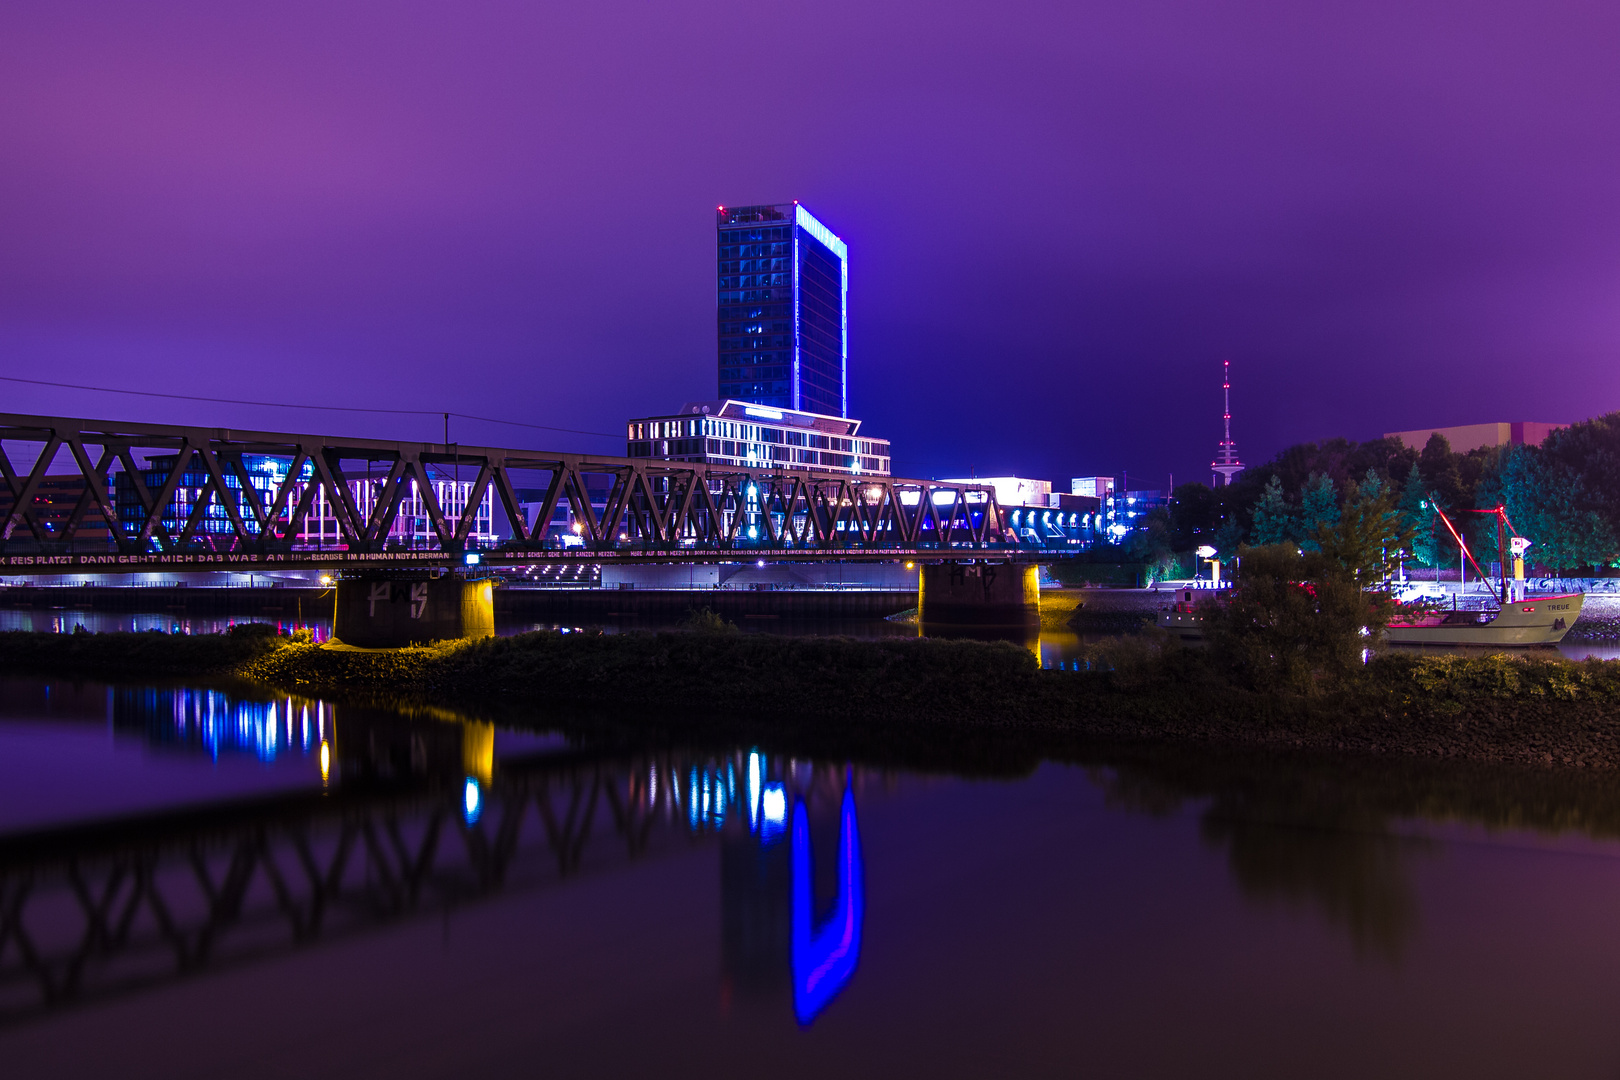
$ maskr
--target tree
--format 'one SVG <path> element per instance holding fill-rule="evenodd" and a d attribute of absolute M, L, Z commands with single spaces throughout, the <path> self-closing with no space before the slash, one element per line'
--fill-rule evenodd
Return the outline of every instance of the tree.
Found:
<path fill-rule="evenodd" d="M 1615 557 L 1617 545 L 1615 534 L 1598 508 L 1600 501 L 1588 488 L 1582 476 L 1562 462 L 1531 447 L 1520 446 L 1504 454 L 1498 481 L 1500 500 L 1514 526 L 1534 544 L 1529 554 L 1530 561 L 1559 571 L 1587 566 L 1603 566 Z"/>
<path fill-rule="evenodd" d="M 1324 552 L 1302 552 L 1291 543 L 1243 548 L 1231 594 L 1226 605 L 1209 604 L 1204 611 L 1212 656 L 1240 683 L 1257 690 L 1312 694 L 1337 687 L 1361 668 L 1363 650 L 1382 633 L 1392 607 L 1386 597 L 1366 594 L 1340 560 Z"/>
<path fill-rule="evenodd" d="M 1147 565 L 1147 576 L 1150 582 L 1164 580 L 1174 574 L 1180 565 L 1174 553 L 1170 514 L 1162 507 L 1157 507 L 1140 517 L 1126 540 L 1126 549 L 1131 558 Z"/>
<path fill-rule="evenodd" d="M 1180 485 L 1173 490 L 1169 513 L 1173 548 L 1180 552 L 1191 551 L 1202 545 L 1211 543 L 1222 517 L 1222 509 L 1217 492 L 1205 485 L 1197 482 Z"/>
<path fill-rule="evenodd" d="M 1359 482 L 1353 482 L 1347 486 L 1347 492 L 1353 496 L 1358 496 L 1365 499 L 1376 499 L 1388 491 L 1393 492 L 1393 485 L 1385 480 L 1375 468 L 1369 468 Z"/>
<path fill-rule="evenodd" d="M 1398 569 L 1399 553 L 1411 547 L 1413 538 L 1411 530 L 1394 504 L 1390 490 L 1376 474 L 1370 471 L 1361 485 L 1351 482 L 1342 514 L 1334 525 L 1319 525 L 1315 537 L 1318 548 L 1352 578 L 1359 588 L 1366 590 L 1388 579 Z"/>
<path fill-rule="evenodd" d="M 1230 562 L 1236 555 L 1244 539 L 1244 530 L 1236 515 L 1231 515 L 1216 531 L 1212 544 L 1217 550 L 1217 556 L 1223 563 Z"/>
<path fill-rule="evenodd" d="M 1285 495 L 1281 480 L 1277 475 L 1273 475 L 1255 505 L 1252 514 L 1253 525 L 1252 532 L 1254 543 L 1259 546 L 1267 546 L 1282 543 L 1293 535 L 1295 528 L 1294 516 Z"/>
<path fill-rule="evenodd" d="M 1548 463 L 1565 471 L 1564 475 L 1580 478 L 1583 509 L 1594 511 L 1602 518 L 1611 534 L 1620 536 L 1620 412 L 1611 412 L 1550 433 L 1540 448 L 1540 454 Z"/>
<path fill-rule="evenodd" d="M 1331 478 L 1324 474 L 1312 474 L 1303 491 L 1299 527 L 1300 546 L 1302 550 L 1319 550 L 1318 533 L 1322 528 L 1330 528 L 1338 522 L 1340 515 L 1337 493 Z"/>
<path fill-rule="evenodd" d="M 1438 522 L 1432 502 L 1417 465 L 1413 463 L 1402 487 L 1398 508 L 1402 521 L 1402 527 L 1412 535 L 1409 551 L 1419 564 L 1426 567 L 1435 567 L 1439 558 Z"/>
<path fill-rule="evenodd" d="M 1418 467 L 1427 490 L 1436 495 L 1443 508 L 1456 509 L 1462 506 L 1462 482 L 1456 457 L 1451 450 L 1449 441 L 1436 431 L 1430 437 L 1419 456 Z"/>

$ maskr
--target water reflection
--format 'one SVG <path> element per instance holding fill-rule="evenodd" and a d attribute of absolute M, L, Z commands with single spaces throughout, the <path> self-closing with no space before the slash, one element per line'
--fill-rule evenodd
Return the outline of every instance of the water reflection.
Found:
<path fill-rule="evenodd" d="M 152 746 L 169 749 L 200 750 L 216 760 L 223 754 L 246 753 L 266 762 L 274 762 L 279 754 L 315 755 L 328 740 L 329 710 L 325 702 L 287 697 L 268 701 L 249 699 L 212 689 L 149 688 L 118 688 L 111 691 L 111 720 L 116 733 L 141 736 Z"/>
<path fill-rule="evenodd" d="M 815 900 L 808 812 L 802 800 L 795 800 L 792 835 L 793 899 L 792 954 L 794 1009 L 799 1024 L 807 1026 L 846 987 L 859 963 L 865 902 L 864 871 L 852 783 L 847 783 L 840 809 L 836 865 L 837 883 L 830 914 L 818 923 L 815 917 Z"/>
<path fill-rule="evenodd" d="M 1233 880 L 1248 897 L 1258 902 L 1279 901 L 1294 907 L 1317 907 L 1330 921 L 1346 928 L 1356 951 L 1376 953 L 1391 961 L 1397 960 L 1418 929 L 1418 907 L 1411 879 L 1411 859 L 1436 850 L 1426 839 L 1391 834 L 1387 822 L 1337 805 L 1255 804 L 1240 797 L 1217 796 L 1203 816 L 1201 832 L 1206 843 L 1226 850 Z"/>
<path fill-rule="evenodd" d="M 996 783 L 908 777 L 905 801 L 884 797 L 894 774 L 759 749 L 639 748 L 521 737 L 487 719 L 442 710 L 371 707 L 207 689 L 100 689 L 29 698 L 94 731 L 104 708 L 114 734 L 205 769 L 325 765 L 330 787 L 142 812 L 0 835 L 0 1026 L 74 1004 L 166 986 L 196 974 L 378 933 L 411 921 L 445 920 L 481 908 L 514 951 L 533 947 L 543 978 L 588 980 L 536 945 L 534 911 L 562 912 L 563 934 L 620 934 L 627 895 L 683 914 L 659 932 L 704 942 L 698 996 L 712 988 L 717 948 L 721 1012 L 831 1037 L 895 1004 L 880 994 L 928 995 L 954 963 L 981 974 L 952 982 L 1021 997 L 1009 1015 L 1043 1007 L 1028 987 L 1057 987 L 1052 1000 L 1130 982 L 1141 963 L 1183 963 L 1121 942 L 1174 940 L 1204 972 L 1225 969 L 1198 954 L 1206 940 L 1259 955 L 1291 942 L 1275 909 L 1303 912 L 1316 933 L 1310 962 L 1385 975 L 1419 968 L 1437 933 L 1458 932 L 1433 884 L 1452 827 L 1620 837 L 1620 788 L 1604 777 L 1419 763 L 1213 753 L 1207 750 L 1047 749 L 1005 767 Z M 492 898 L 563 888 L 601 913 L 561 904 L 522 906 L 500 923 Z M 886 903 L 868 904 L 866 858 L 882 869 Z M 670 906 L 697 867 L 694 907 Z M 1189 923 L 1151 925 L 1155 903 Z M 955 768 L 983 776 L 987 766 L 964 755 Z M 1170 880 L 1210 892 L 1171 897 Z M 712 929 L 718 883 L 718 941 L 701 938 Z M 403 931 L 374 956 L 412 939 Z"/>
<path fill-rule="evenodd" d="M 0 631 L 24 631 L 48 633 L 71 633 L 81 629 L 94 633 L 133 632 L 152 632 L 198 634 L 222 633 L 234 625 L 249 622 L 268 623 L 277 627 L 279 632 L 290 634 L 297 630 L 308 629 L 316 642 L 324 642 L 330 638 L 330 619 L 316 618 L 283 619 L 271 616 L 230 616 L 187 614 L 178 612 L 110 612 L 69 608 L 38 610 L 0 608 Z"/>
<path fill-rule="evenodd" d="M 1232 880 L 1252 903 L 1314 909 L 1330 923 L 1343 929 L 1356 951 L 1399 963 L 1423 927 L 1414 877 L 1420 864 L 1438 857 L 1445 829 L 1456 826 L 1611 840 L 1620 836 L 1620 793 L 1605 775 L 1415 761 L 1341 760 L 1256 753 L 1199 753 L 1172 750 L 1154 754 L 1114 754 L 1109 762 L 1092 762 L 1091 774 L 1113 806 L 1164 818 L 1194 808 L 1203 842 L 1225 853 Z"/>
<path fill-rule="evenodd" d="M 664 850 L 720 841 L 724 971 L 765 973 L 764 997 L 793 991 L 794 1015 L 806 1025 L 846 987 L 858 963 L 865 891 L 854 799 L 862 774 L 757 752 L 595 752 L 555 739 L 502 735 L 491 723 L 438 710 L 389 710 L 286 697 L 268 699 L 208 688 L 117 688 L 105 692 L 111 730 L 120 739 L 135 737 L 166 760 L 191 755 L 206 769 L 233 758 L 270 766 L 292 755 L 319 764 L 328 788 L 225 803 L 214 801 L 6 833 L 0 821 L 0 911 L 7 915 L 0 955 L 0 1026 L 71 1003 L 158 986 L 215 967 L 366 932 L 400 919 L 457 909 L 503 892 L 548 886 Z M 739 859 L 758 870 L 749 881 L 736 876 Z M 830 917 L 816 904 L 830 894 Z M 830 890 L 815 875 L 834 877 Z"/>

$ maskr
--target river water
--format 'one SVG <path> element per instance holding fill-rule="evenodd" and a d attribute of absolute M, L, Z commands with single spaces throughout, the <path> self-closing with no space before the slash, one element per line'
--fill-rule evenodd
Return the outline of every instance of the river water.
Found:
<path fill-rule="evenodd" d="M 926 768 L 798 758 L 764 745 L 691 746 L 651 737 L 601 744 L 557 730 L 544 711 L 491 717 L 262 695 L 228 687 L 151 687 L 12 680 L 0 684 L 0 1053 L 5 1076 L 233 1077 L 776 1076 L 1614 1076 L 1620 1065 L 1620 792 L 1608 778 L 1409 763 L 1104 750 L 1058 761 L 1008 754 L 954 762 L 930 746 Z"/>

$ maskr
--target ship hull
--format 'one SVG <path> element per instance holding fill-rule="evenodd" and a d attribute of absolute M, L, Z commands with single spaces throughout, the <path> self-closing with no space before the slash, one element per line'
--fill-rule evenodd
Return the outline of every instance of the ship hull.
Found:
<path fill-rule="evenodd" d="M 1156 618 L 1157 626 L 1186 641 L 1202 640 L 1205 635 L 1203 614 L 1195 612 L 1160 611 Z"/>
<path fill-rule="evenodd" d="M 1581 593 L 1539 597 L 1509 603 L 1492 621 L 1480 623 L 1391 624 L 1386 631 L 1386 641 L 1395 644 L 1422 645 L 1467 645 L 1501 647 L 1523 647 L 1555 644 L 1562 640 L 1579 615 L 1584 598 Z"/>

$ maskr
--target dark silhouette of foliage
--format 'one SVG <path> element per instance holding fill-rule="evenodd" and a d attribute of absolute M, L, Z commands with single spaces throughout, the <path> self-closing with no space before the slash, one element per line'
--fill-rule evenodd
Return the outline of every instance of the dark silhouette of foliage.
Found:
<path fill-rule="evenodd" d="M 1431 435 L 1419 457 L 1418 468 L 1427 490 L 1437 497 L 1442 507 L 1448 510 L 1455 510 L 1463 506 L 1463 486 L 1456 455 L 1452 451 L 1448 440 L 1437 432 Z"/>
<path fill-rule="evenodd" d="M 1177 486 L 1173 492 L 1169 510 L 1172 547 L 1177 551 L 1191 551 L 1205 544 L 1213 544 L 1215 535 L 1227 513 L 1216 490 L 1201 483 L 1190 483 Z"/>
<path fill-rule="evenodd" d="M 1363 667 L 1363 652 L 1388 622 L 1390 604 L 1362 591 L 1355 573 L 1333 554 L 1323 551 L 1302 552 L 1292 543 L 1242 549 L 1234 587 L 1226 603 L 1206 606 L 1206 625 L 1213 659 L 1239 684 L 1258 691 L 1313 694 L 1340 687 Z"/>

